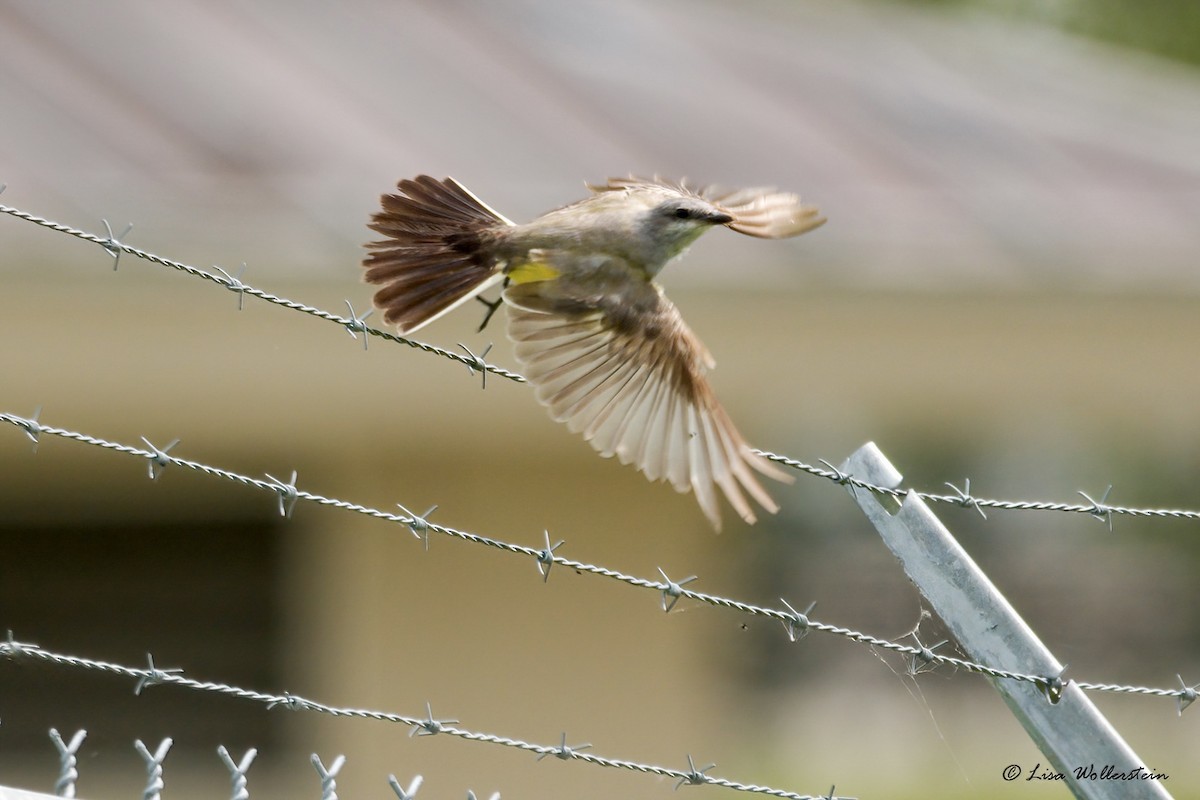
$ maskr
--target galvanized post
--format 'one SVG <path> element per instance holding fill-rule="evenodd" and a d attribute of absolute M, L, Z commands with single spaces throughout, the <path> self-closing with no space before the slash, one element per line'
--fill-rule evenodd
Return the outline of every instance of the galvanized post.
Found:
<path fill-rule="evenodd" d="M 910 492 L 893 514 L 870 492 L 850 485 L 850 492 L 909 576 L 973 661 L 1005 670 L 1054 678 L 1063 672 L 1061 665 L 921 499 Z M 992 683 L 1050 763 L 1047 768 L 1061 775 L 1076 797 L 1088 800 L 1169 800 L 1170 796 L 1159 780 L 1112 779 L 1112 775 L 1146 766 L 1079 688 L 1067 682 L 1052 704 L 1044 690 L 1034 684 L 996 678 Z M 890 488 L 900 485 L 901 475 L 872 442 L 857 450 L 840 468 L 855 478 Z"/>

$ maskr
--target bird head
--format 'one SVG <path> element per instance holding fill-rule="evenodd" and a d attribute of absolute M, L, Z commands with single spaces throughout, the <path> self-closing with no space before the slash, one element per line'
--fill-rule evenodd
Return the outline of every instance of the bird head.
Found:
<path fill-rule="evenodd" d="M 604 185 L 588 185 L 599 197 L 592 199 L 608 206 L 623 223 L 632 240 L 625 244 L 653 277 L 667 262 L 679 255 L 706 230 L 718 224 L 756 238 L 776 239 L 796 236 L 821 225 L 825 221 L 816 207 L 803 204 L 798 195 L 765 187 L 726 191 L 713 187 L 695 189 L 683 181 L 677 182 L 632 177 L 611 179 Z"/>
<path fill-rule="evenodd" d="M 700 197 L 681 195 L 666 199 L 654 206 L 651 216 L 656 224 L 668 231 L 688 231 L 697 230 L 702 231 L 711 226 L 728 224 L 734 220 L 734 216 Z"/>
<path fill-rule="evenodd" d="M 733 216 L 715 205 L 700 197 L 667 191 L 652 192 L 639 212 L 637 234 L 645 256 L 644 263 L 649 267 L 656 265 L 661 266 L 679 255 L 703 233 L 714 226 L 728 224 L 734 220 Z"/>

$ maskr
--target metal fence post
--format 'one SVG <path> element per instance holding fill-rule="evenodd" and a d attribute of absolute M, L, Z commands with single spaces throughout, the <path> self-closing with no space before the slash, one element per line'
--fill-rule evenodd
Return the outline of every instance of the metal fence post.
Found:
<path fill-rule="evenodd" d="M 851 494 L 936 613 L 944 621 L 971 660 L 1003 669 L 1056 678 L 1064 669 L 919 496 L 909 493 L 893 514 L 872 493 L 849 484 Z M 1079 688 L 1069 683 L 1053 693 L 1028 682 L 992 679 L 993 685 L 1061 778 L 1076 796 L 1088 800 L 1162 800 L 1171 798 L 1159 780 L 1114 779 L 1114 775 L 1144 768 L 1144 764 Z M 896 487 L 903 477 L 872 442 L 857 450 L 840 468 L 849 475 L 880 486 Z"/>

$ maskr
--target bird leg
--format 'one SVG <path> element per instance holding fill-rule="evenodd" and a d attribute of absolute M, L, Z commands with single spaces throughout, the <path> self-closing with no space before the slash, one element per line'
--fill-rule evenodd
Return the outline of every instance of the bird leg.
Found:
<path fill-rule="evenodd" d="M 481 296 L 477 295 L 475 299 L 482 303 L 487 309 L 484 317 L 477 330 L 477 333 L 482 332 L 486 327 L 495 313 L 503 303 L 502 296 L 494 300 L 490 301 Z M 502 287 L 506 289 L 510 281 L 506 278 Z"/>

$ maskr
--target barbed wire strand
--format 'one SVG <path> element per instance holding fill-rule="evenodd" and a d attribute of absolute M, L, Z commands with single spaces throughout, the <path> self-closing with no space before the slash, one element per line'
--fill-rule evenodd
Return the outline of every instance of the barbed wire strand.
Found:
<path fill-rule="evenodd" d="M 542 745 L 510 737 L 456 727 L 457 720 L 438 720 L 427 704 L 427 716 L 423 718 L 376 710 L 333 706 L 288 693 L 281 695 L 247 689 L 219 682 L 201 681 L 184 676 L 179 668 L 158 668 L 148 656 L 148 667 L 140 668 L 59 653 L 16 640 L 11 630 L 6 641 L 0 641 L 0 656 L 34 659 L 60 666 L 118 675 L 137 680 L 133 691 L 137 694 L 154 685 L 170 685 L 258 702 L 270 709 L 278 707 L 296 711 L 310 711 L 338 717 L 369 719 L 412 727 L 411 735 L 427 736 L 441 734 L 466 740 L 510 747 L 543 756 L 555 756 L 563 760 L 574 760 L 598 766 L 621 769 L 680 780 L 680 784 L 717 786 L 737 791 L 769 795 L 787 800 L 821 800 L 821 796 L 807 795 L 755 784 L 748 784 L 708 774 L 689 763 L 689 769 L 685 770 L 586 753 L 566 745 Z M 832 796 L 832 791 L 825 800 L 855 800 Z"/>
<path fill-rule="evenodd" d="M 216 266 L 217 274 L 143 250 L 120 241 L 120 237 L 114 236 L 106 220 L 107 235 L 99 235 L 71 227 L 1 203 L 0 212 L 100 246 L 114 259 L 114 270 L 122 253 L 208 281 L 239 294 L 239 302 L 246 295 L 337 324 L 356 338 L 359 333 L 438 355 L 465 365 L 471 373 L 493 374 L 518 383 L 529 382 L 521 374 L 486 361 L 483 354 L 477 355 L 461 344 L 461 353 L 368 326 L 364 321 L 367 315 L 356 316 L 347 301 L 350 313 L 348 317 L 284 298 L 246 284 L 238 277 Z M 1125 516 L 1200 520 L 1200 510 L 1132 507 L 1111 505 L 1106 502 L 1107 493 L 1098 501 L 1080 491 L 1087 503 L 991 499 L 972 496 L 968 479 L 962 489 L 947 483 L 954 494 L 943 494 L 913 490 L 913 494 L 928 502 L 973 508 L 982 515 L 984 509 L 1054 512 L 1085 514 L 1108 523 L 1111 529 L 1113 516 Z M 817 466 L 769 451 L 754 449 L 755 453 L 789 468 L 843 485 L 856 487 L 876 494 L 901 498 L 907 494 L 906 490 L 876 485 L 833 468 L 825 461 L 826 467 Z"/>
<path fill-rule="evenodd" d="M 547 578 L 550 567 L 557 564 L 577 572 L 596 575 L 661 593 L 663 610 L 669 612 L 681 598 L 781 622 L 792 640 L 802 638 L 810 629 L 835 635 L 866 645 L 919 659 L 926 665 L 940 664 L 993 678 L 1032 683 L 1046 692 L 1062 688 L 1062 677 L 1019 673 L 932 652 L 929 648 L 916 647 L 812 619 L 788 605 L 787 611 L 763 607 L 737 600 L 684 588 L 692 578 L 674 582 L 660 569 L 664 581 L 641 578 L 604 567 L 563 557 L 553 552 L 562 542 L 552 546 L 546 533 L 546 547 L 540 549 L 511 543 L 431 522 L 428 517 L 432 510 L 417 515 L 400 506 L 404 514 L 388 512 L 343 500 L 323 496 L 297 487 L 295 472 L 287 483 L 273 477 L 257 478 L 172 455 L 166 452 L 174 443 L 163 449 L 155 447 L 143 438 L 149 449 L 109 441 L 86 434 L 46 425 L 36 419 L 0 411 L 0 420 L 20 428 L 36 444 L 46 434 L 146 459 L 151 479 L 155 479 L 166 466 L 174 465 L 277 494 L 281 514 L 290 517 L 295 502 L 300 499 L 365 515 L 403 525 L 428 546 L 428 536 L 432 532 L 534 559 L 542 575 Z M 1170 689 L 1070 681 L 1084 690 L 1176 698 L 1183 709 L 1196 698 L 1196 689 L 1185 685 L 1181 679 L 1181 688 Z"/>
<path fill-rule="evenodd" d="M 241 296 L 248 295 L 285 308 L 338 324 L 352 333 L 359 332 L 451 359 L 474 369 L 480 369 L 519 383 L 527 382 L 523 376 L 499 366 L 483 362 L 476 356 L 464 354 L 367 326 L 360 317 L 347 317 L 278 296 L 247 284 L 218 267 L 214 267 L 222 274 L 217 274 L 137 248 L 122 242 L 110 232 L 106 237 L 64 225 L 0 203 L 0 212 L 100 246 L 113 256 L 123 253 L 208 281 L 237 293 Z"/>

